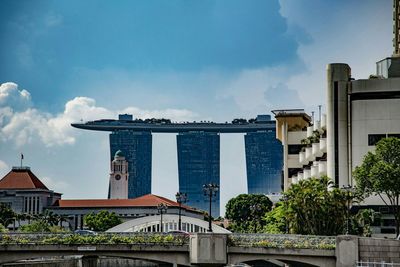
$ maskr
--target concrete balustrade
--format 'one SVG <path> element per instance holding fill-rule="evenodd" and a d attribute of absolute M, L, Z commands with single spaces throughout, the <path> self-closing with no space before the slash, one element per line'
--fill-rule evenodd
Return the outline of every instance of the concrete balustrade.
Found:
<path fill-rule="evenodd" d="M 326 153 L 327 151 L 327 142 L 326 138 L 320 138 L 319 145 L 320 143 L 320 150 L 322 153 Z"/>

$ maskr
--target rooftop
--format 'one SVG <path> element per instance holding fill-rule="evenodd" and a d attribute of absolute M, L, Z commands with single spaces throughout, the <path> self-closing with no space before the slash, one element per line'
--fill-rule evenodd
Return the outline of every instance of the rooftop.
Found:
<path fill-rule="evenodd" d="M 63 200 L 59 200 L 55 203 L 53 207 L 66 208 L 94 208 L 117 207 L 156 207 L 160 204 L 164 204 L 169 207 L 177 207 L 180 205 L 176 202 L 163 197 L 151 194 L 149 194 L 133 199 L 79 199 Z M 185 209 L 193 210 L 192 208 L 184 205 L 181 207 Z"/>
<path fill-rule="evenodd" d="M 29 167 L 13 167 L 11 171 L 0 180 L 0 189 L 40 189 L 49 190 L 31 171 Z"/>

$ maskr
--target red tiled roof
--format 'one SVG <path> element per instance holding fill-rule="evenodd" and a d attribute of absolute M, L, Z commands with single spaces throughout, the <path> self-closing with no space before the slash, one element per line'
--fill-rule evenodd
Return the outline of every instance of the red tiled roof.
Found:
<path fill-rule="evenodd" d="M 180 205 L 178 203 L 163 197 L 151 194 L 149 194 L 133 199 L 84 199 L 62 200 L 58 200 L 55 205 L 61 208 L 74 208 L 97 207 L 132 207 L 136 206 L 145 207 L 153 207 L 158 205 L 162 203 L 166 205 L 172 207 L 176 207 Z M 184 208 L 191 209 L 183 205 L 181 206 Z"/>
<path fill-rule="evenodd" d="M 13 168 L 11 171 L 0 180 L 0 189 L 42 189 L 49 190 L 30 170 L 29 168 Z"/>

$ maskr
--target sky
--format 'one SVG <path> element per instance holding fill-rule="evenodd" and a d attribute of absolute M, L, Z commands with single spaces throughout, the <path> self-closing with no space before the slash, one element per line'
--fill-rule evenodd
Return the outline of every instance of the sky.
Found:
<path fill-rule="evenodd" d="M 108 133 L 78 130 L 69 125 L 74 122 L 106 118 L 117 118 L 118 113 L 130 113 L 139 118 L 164 117 L 174 121 L 211 120 L 219 122 L 230 121 L 234 118 L 252 118 L 259 114 L 269 114 L 272 109 L 303 108 L 309 112 L 318 110 L 318 105 L 325 106 L 326 64 L 335 62 L 348 63 L 352 69 L 352 76 L 359 80 L 375 73 L 375 62 L 392 54 L 392 0 L 202 0 L 137 0 L 133 1 L 79 0 L 2 0 L 0 6 L 0 177 L 9 172 L 12 166 L 20 165 L 20 153 L 24 153 L 24 163 L 50 188 L 63 194 L 63 198 L 106 198 L 110 171 Z M 221 136 L 221 212 L 229 199 L 247 191 L 243 134 L 226 134 Z M 153 134 L 152 193 L 173 199 L 178 189 L 176 138 L 174 134 Z"/>

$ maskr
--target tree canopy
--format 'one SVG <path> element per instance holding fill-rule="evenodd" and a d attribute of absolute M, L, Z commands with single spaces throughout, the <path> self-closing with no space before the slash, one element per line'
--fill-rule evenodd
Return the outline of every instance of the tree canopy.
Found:
<path fill-rule="evenodd" d="M 105 210 L 103 210 L 98 213 L 97 214 L 93 213 L 86 215 L 84 218 L 85 225 L 92 230 L 97 231 L 105 231 L 117 225 L 122 223 L 122 220 L 113 212 L 111 213 Z"/>
<path fill-rule="evenodd" d="M 325 176 L 320 178 L 311 178 L 306 180 L 302 180 L 296 184 L 292 184 L 290 188 L 284 195 L 284 200 L 285 215 L 290 233 L 316 235 L 335 235 L 343 233 L 343 231 L 347 216 L 347 203 L 348 197 L 346 193 L 337 188 L 334 188 L 332 180 Z"/>
<path fill-rule="evenodd" d="M 231 199 L 230 199 L 226 205 L 226 212 L 225 217 L 231 221 L 230 229 L 235 232 L 261 232 L 266 223 L 263 220 L 265 213 L 271 210 L 272 203 L 268 197 L 264 195 L 260 194 L 241 194 L 236 197 Z"/>
<path fill-rule="evenodd" d="M 3 203 L 0 203 L 0 223 L 6 227 L 12 222 L 12 220 L 15 216 L 15 214 L 13 210 L 7 205 Z"/>
<path fill-rule="evenodd" d="M 396 234 L 399 234 L 400 214 L 399 204 L 400 190 L 400 139 L 391 137 L 392 138 L 385 138 L 379 141 L 374 152 L 368 152 L 364 158 L 362 164 L 356 168 L 353 175 L 356 181 L 358 194 L 359 192 L 362 199 L 374 194 L 378 195 L 385 204 L 392 207 L 396 223 Z"/>

